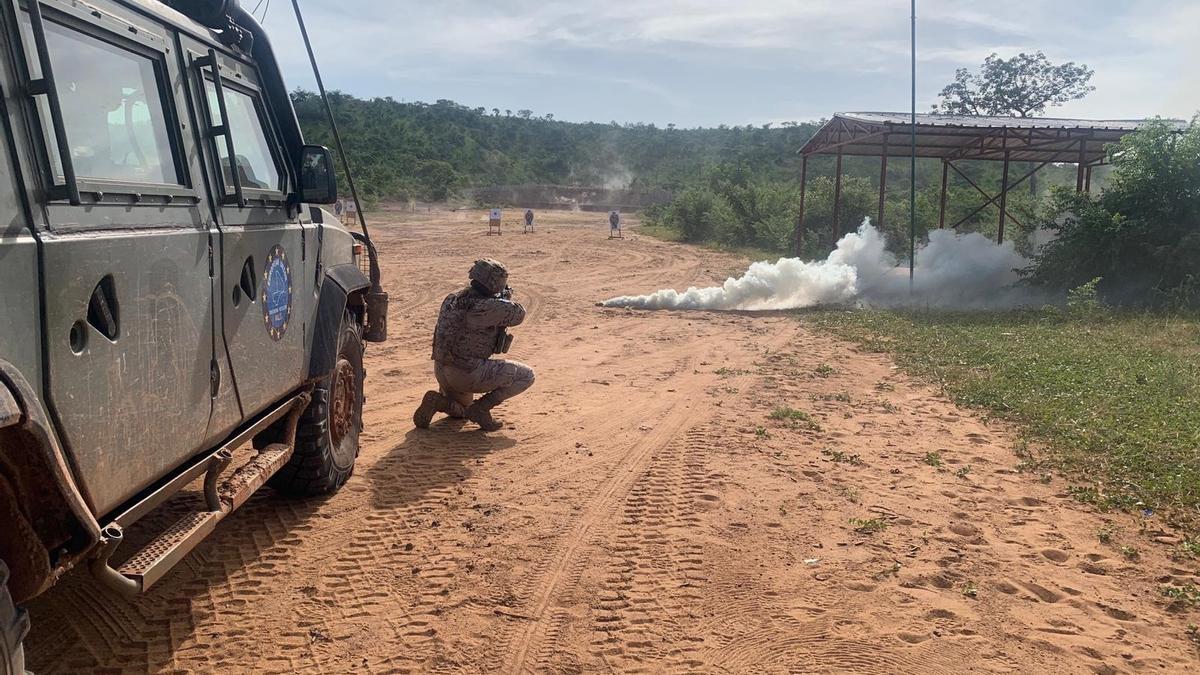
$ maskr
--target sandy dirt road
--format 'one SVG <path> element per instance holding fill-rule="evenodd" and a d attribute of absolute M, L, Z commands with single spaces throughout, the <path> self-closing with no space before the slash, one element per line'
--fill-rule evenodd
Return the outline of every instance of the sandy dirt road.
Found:
<path fill-rule="evenodd" d="M 609 242 L 602 214 L 542 213 L 537 234 L 487 237 L 480 213 L 377 214 L 373 222 L 392 299 L 391 342 L 368 349 L 367 426 L 358 469 L 341 494 L 325 500 L 288 503 L 264 490 L 145 598 L 129 604 L 73 576 L 32 606 L 31 665 L 38 673 L 109 672 L 946 672 L 1183 672 L 1199 666 L 1186 626 L 1199 617 L 1162 599 L 1160 583 L 1198 583 L 1196 564 L 1169 561 L 1170 534 L 1154 532 L 1155 520 L 1091 513 L 1065 496 L 1065 483 L 1018 473 L 1012 434 L 950 404 L 933 390 L 899 374 L 884 356 L 860 353 L 782 314 L 654 313 L 598 308 L 593 302 L 613 295 L 720 281 L 744 264 L 735 257 L 640 237 Z M 429 340 L 439 300 L 462 281 L 471 260 L 486 254 L 508 262 L 517 296 L 531 310 L 510 354 L 537 368 L 537 384 L 525 395 L 498 410 L 507 428 L 491 435 L 447 420 L 413 431 L 410 414 L 430 382 Z M 807 412 L 812 419 L 772 420 L 769 413 L 781 404 Z M 1121 545 L 1140 548 L 1139 561 L 1122 556 Z M 941 468 L 924 463 L 930 452 L 939 453 Z"/>

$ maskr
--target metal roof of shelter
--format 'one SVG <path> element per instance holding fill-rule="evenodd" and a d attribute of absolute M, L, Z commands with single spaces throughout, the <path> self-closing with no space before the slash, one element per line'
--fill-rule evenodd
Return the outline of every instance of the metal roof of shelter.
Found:
<path fill-rule="evenodd" d="M 835 113 L 800 149 L 801 163 L 799 215 L 794 233 L 794 250 L 799 257 L 806 235 L 805 206 L 808 160 L 811 155 L 836 155 L 832 224 L 833 239 L 837 241 L 841 234 L 840 211 L 843 155 L 881 157 L 877 225 L 884 223 L 888 157 L 896 156 L 941 159 L 942 168 L 938 225 L 945 228 L 947 192 L 951 169 L 986 200 L 973 211 L 950 226 L 955 229 L 992 205 L 999 209 L 998 242 L 1003 242 L 1006 220 L 1015 220 L 1007 209 L 1007 194 L 1051 162 L 1077 164 L 1076 190 L 1089 193 L 1093 167 L 1107 163 L 1107 146 L 1138 129 L 1147 120 L 1100 120 L 928 114 L 915 115 L 915 125 L 911 113 L 887 112 Z M 1003 171 L 999 192 L 993 194 L 955 164 L 961 160 L 1003 161 Z M 1009 178 L 1011 162 L 1029 162 L 1034 165 L 1013 181 Z M 1188 126 L 1180 120 L 1167 120 L 1180 132 Z"/>
<path fill-rule="evenodd" d="M 1104 163 L 1106 159 L 1105 148 L 1144 124 L 1146 120 L 1102 120 L 918 114 L 916 118 L 916 157 L 952 160 L 1004 160 L 1006 152 L 1010 161 L 1065 162 L 1093 165 Z M 840 154 L 856 156 L 908 156 L 912 155 L 910 114 L 893 112 L 848 112 L 834 114 L 799 151 L 803 154 Z M 1180 120 L 1170 120 L 1181 129 L 1187 125 Z"/>

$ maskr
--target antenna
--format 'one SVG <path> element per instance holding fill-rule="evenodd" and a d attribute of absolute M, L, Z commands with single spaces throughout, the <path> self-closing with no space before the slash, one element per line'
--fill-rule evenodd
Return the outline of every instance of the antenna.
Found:
<path fill-rule="evenodd" d="M 387 337 L 387 324 L 388 294 L 383 290 L 377 252 L 369 234 L 365 217 L 333 112 L 319 70 L 299 5 L 298 0 L 292 0 L 297 20 L 332 131 L 337 149 L 350 186 L 368 255 L 370 287 L 365 297 L 367 322 L 363 336 L 366 341 L 383 342 Z"/>
<path fill-rule="evenodd" d="M 915 271 L 916 210 L 915 202 L 916 188 L 916 18 L 916 0 L 911 0 L 911 109 L 910 132 L 911 149 L 910 168 L 910 251 L 909 270 L 910 294 L 913 288 Z"/>
<path fill-rule="evenodd" d="M 315 57 L 299 5 L 299 0 L 292 0 L 297 20 L 314 74 L 319 91 L 334 138 L 335 144 L 345 172 L 358 214 L 359 220 L 363 234 L 367 241 L 368 246 L 372 249 L 370 257 L 370 279 L 373 291 L 380 290 L 380 274 L 376 257 L 370 239 L 364 211 L 361 204 L 348 160 L 338 129 L 335 118 Z"/>

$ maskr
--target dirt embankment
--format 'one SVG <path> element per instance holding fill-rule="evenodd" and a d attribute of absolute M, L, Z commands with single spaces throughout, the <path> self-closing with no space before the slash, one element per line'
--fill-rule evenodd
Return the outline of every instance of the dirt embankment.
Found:
<path fill-rule="evenodd" d="M 1195 564 L 1173 563 L 1133 517 L 1092 514 L 1068 499 L 1061 484 L 1017 473 L 1010 432 L 982 421 L 899 373 L 884 356 L 860 353 L 785 316 L 598 309 L 593 302 L 613 295 L 720 281 L 744 264 L 733 257 L 638 237 L 609 241 L 604 218 L 593 214 L 541 213 L 537 234 L 488 237 L 481 213 L 386 216 L 373 223 L 392 300 L 392 340 L 370 348 L 366 434 L 357 472 L 343 492 L 327 500 L 287 503 L 266 492 L 256 497 L 146 598 L 130 604 L 74 577 L 34 604 L 30 656 L 36 672 L 427 672 L 666 671 L 1055 672 L 1188 671 L 1200 665 L 1186 626 L 1197 617 L 1168 606 L 1157 590 L 1163 578 L 1197 582 Z M 422 432 L 411 429 L 411 411 L 431 381 L 428 344 L 439 300 L 461 282 L 471 260 L 484 254 L 506 261 L 530 319 L 517 330 L 512 356 L 537 368 L 536 387 L 498 411 L 509 427 L 491 435 L 448 421 Z M 799 412 L 770 419 L 780 406 Z M 1139 560 L 1120 550 L 1140 546 Z"/>

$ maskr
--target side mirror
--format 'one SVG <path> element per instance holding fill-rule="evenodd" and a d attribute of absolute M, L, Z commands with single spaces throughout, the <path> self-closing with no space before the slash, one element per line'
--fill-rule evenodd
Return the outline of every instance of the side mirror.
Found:
<path fill-rule="evenodd" d="M 320 204 L 334 204 L 338 199 L 336 175 L 333 158 L 329 149 L 323 146 L 305 145 L 302 149 L 300 168 L 300 180 L 299 201 L 303 203 Z"/>

